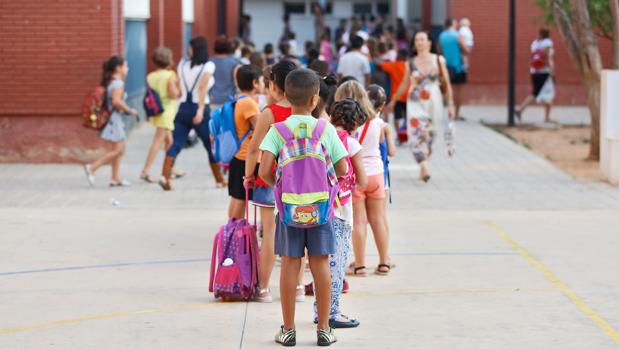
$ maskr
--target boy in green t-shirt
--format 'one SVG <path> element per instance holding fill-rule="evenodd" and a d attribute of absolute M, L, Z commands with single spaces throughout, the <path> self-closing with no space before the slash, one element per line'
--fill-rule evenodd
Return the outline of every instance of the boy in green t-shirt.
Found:
<path fill-rule="evenodd" d="M 335 334 L 328 324 L 331 293 L 331 282 L 328 255 L 335 253 L 335 238 L 330 223 L 308 229 L 293 228 L 285 225 L 278 218 L 275 240 L 275 253 L 282 257 L 280 284 L 281 304 L 284 323 L 275 338 L 276 342 L 286 346 L 296 345 L 296 334 L 294 318 L 297 278 L 301 260 L 307 248 L 311 270 L 315 284 L 318 319 L 317 340 L 319 346 L 328 346 L 336 341 Z M 292 107 L 292 114 L 284 123 L 291 131 L 301 137 L 310 137 L 318 121 L 310 115 L 319 100 L 319 92 L 320 80 L 316 73 L 307 69 L 298 69 L 289 73 L 285 81 L 285 95 Z M 263 152 L 258 175 L 268 184 L 274 187 L 275 179 L 271 170 L 280 151 L 284 145 L 284 141 L 272 126 L 259 147 Z M 347 171 L 346 157 L 348 153 L 339 138 L 335 129 L 331 124 L 327 124 L 321 138 L 321 142 L 332 159 L 337 177 L 343 176 Z M 303 181 L 303 177 L 297 180 Z"/>

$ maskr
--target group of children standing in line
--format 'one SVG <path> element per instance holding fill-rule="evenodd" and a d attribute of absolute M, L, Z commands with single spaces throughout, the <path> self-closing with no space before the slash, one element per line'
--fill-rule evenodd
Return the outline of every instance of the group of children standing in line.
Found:
<path fill-rule="evenodd" d="M 388 275 L 394 265 L 388 253 L 389 237 L 386 210 L 388 187 L 387 157 L 395 154 L 393 130 L 383 119 L 382 113 L 388 100 L 381 86 L 372 85 L 367 88 L 353 78 L 345 77 L 338 82 L 335 76 L 299 67 L 292 61 L 285 59 L 262 70 L 252 64 L 236 66 L 232 73 L 238 92 L 235 97 L 234 122 L 240 146 L 229 166 L 228 181 L 224 180 L 212 152 L 208 126 L 210 112 L 209 90 L 213 85 L 215 66 L 209 61 L 205 38 L 196 38 L 191 41 L 188 60 L 181 61 L 176 74 L 172 69 L 172 55 L 169 49 L 157 48 L 152 56 L 157 70 L 148 75 L 146 83 L 160 95 L 165 112 L 149 119 L 157 129 L 141 176 L 144 181 L 155 182 L 149 172 L 158 151 L 163 148 L 167 152 L 159 184 L 166 190 L 172 189 L 171 179 L 185 174 L 174 169 L 174 160 L 183 147 L 190 129 L 194 129 L 204 143 L 218 186 L 227 186 L 230 199 L 228 213 L 230 218 L 243 218 L 248 199 L 259 207 L 263 234 L 259 260 L 259 279 L 255 300 L 259 302 L 273 302 L 269 282 L 277 255 L 281 256 L 280 293 L 283 323 L 275 338 L 276 342 L 288 347 L 296 344 L 295 319 L 295 302 L 305 300 L 306 289 L 315 294 L 314 321 L 317 325 L 317 344 L 327 346 L 337 341 L 332 328 L 351 328 L 359 325 L 359 321 L 341 312 L 341 295 L 348 287 L 344 275 L 360 277 L 369 276 L 365 258 L 367 223 L 371 226 L 379 255 L 379 262 L 374 271 L 377 275 Z M 276 201 L 281 199 L 281 193 L 274 192 L 277 159 L 289 136 L 307 138 L 318 137 L 339 181 L 338 204 L 327 224 L 305 229 L 284 224 L 276 212 Z M 119 167 L 126 139 L 122 114 L 136 116 L 137 112 L 126 105 L 123 82 L 129 68 L 122 57 L 114 56 L 104 64 L 103 85 L 107 88 L 106 99 L 112 117 L 101 133 L 102 138 L 115 143 L 115 149 L 84 167 L 89 183 L 94 186 L 94 174 L 101 165 L 110 163 L 113 169 L 111 186 L 125 186 L 130 184 L 119 176 Z M 314 279 L 310 287 L 305 287 L 302 280 L 306 256 Z M 354 261 L 348 264 L 351 247 L 354 251 Z M 181 103 L 177 110 L 174 100 L 180 98 Z M 294 178 L 301 183 L 305 178 Z"/>

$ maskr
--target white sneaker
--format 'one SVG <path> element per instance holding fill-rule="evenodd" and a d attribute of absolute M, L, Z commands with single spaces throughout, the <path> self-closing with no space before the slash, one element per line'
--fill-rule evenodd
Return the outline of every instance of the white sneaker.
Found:
<path fill-rule="evenodd" d="M 90 165 L 88 164 L 87 164 L 83 166 L 84 171 L 86 175 L 89 184 L 92 188 L 95 184 L 95 178 L 90 169 Z"/>
<path fill-rule="evenodd" d="M 296 302 L 305 302 L 306 298 L 305 289 L 304 285 L 298 285 L 296 288 L 296 296 L 295 298 Z"/>

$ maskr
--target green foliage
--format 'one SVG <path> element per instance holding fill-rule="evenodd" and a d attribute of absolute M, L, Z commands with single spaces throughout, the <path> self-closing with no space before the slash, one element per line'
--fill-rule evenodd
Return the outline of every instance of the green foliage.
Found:
<path fill-rule="evenodd" d="M 586 0 L 594 29 L 597 34 L 608 39 L 612 39 L 612 23 L 613 19 L 611 14 L 608 0 Z M 551 0 L 535 0 L 538 7 L 542 9 L 541 21 L 554 26 L 554 18 L 551 6 Z M 572 6 L 570 0 L 559 0 L 569 17 L 572 12 Z"/>

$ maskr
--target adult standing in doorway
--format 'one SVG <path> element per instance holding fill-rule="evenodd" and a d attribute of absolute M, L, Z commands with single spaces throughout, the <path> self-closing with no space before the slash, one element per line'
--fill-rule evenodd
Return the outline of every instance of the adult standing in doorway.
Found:
<path fill-rule="evenodd" d="M 320 43 L 320 39 L 325 30 L 325 24 L 323 12 L 324 12 L 322 7 L 319 2 L 312 2 L 312 12 L 314 16 L 314 41 L 317 45 Z"/>
<path fill-rule="evenodd" d="M 202 36 L 191 39 L 188 51 L 189 59 L 183 60 L 178 64 L 177 73 L 180 79 L 181 93 L 181 104 L 174 120 L 173 145 L 168 149 L 164 164 L 160 184 L 163 189 L 167 191 L 172 189 L 171 179 L 174 162 L 186 143 L 189 132 L 193 129 L 201 140 L 206 151 L 212 172 L 218 187 L 224 187 L 225 183 L 222 177 L 219 165 L 215 159 L 211 150 L 211 143 L 208 123 L 210 119 L 210 100 L 208 92 L 214 84 L 213 77 L 216 68 L 214 63 L 209 61 L 207 40 Z"/>
<path fill-rule="evenodd" d="M 453 92 L 455 107 L 455 116 L 460 119 L 460 110 L 462 102 L 462 95 L 464 86 L 467 82 L 467 72 L 464 65 L 463 54 L 468 54 L 469 50 L 462 37 L 458 32 L 457 27 L 457 21 L 449 17 L 445 23 L 445 30 L 439 35 L 439 51 L 445 58 L 450 81 L 453 88 Z"/>
<path fill-rule="evenodd" d="M 521 116 L 525 109 L 534 101 L 544 104 L 545 122 L 551 122 L 550 113 L 553 99 L 555 94 L 553 81 L 554 63 L 554 48 L 552 40 L 550 38 L 550 33 L 548 29 L 542 28 L 539 32 L 539 38 L 534 40 L 531 45 L 530 71 L 532 87 L 532 93 L 525 98 L 521 105 L 516 108 L 516 116 L 521 121 Z"/>

